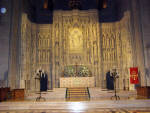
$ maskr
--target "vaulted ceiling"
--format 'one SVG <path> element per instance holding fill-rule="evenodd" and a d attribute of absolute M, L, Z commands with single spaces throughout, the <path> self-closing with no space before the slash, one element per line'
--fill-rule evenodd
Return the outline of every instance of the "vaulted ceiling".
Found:
<path fill-rule="evenodd" d="M 55 10 L 69 10 L 76 9 L 83 10 L 94 9 L 98 9 L 99 11 L 100 19 L 101 17 L 100 22 L 105 22 L 118 20 L 116 18 L 117 13 L 116 0 L 25 0 L 23 1 L 27 4 L 26 7 L 26 14 L 27 12 L 29 19 L 33 22 L 40 23 L 52 23 L 52 18 L 54 9 Z"/>

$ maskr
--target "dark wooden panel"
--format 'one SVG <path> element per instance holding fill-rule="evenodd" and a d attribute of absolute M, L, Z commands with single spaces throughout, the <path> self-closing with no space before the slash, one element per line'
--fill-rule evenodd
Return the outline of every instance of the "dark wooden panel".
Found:
<path fill-rule="evenodd" d="M 13 98 L 16 99 L 22 99 L 20 100 L 24 99 L 24 89 L 14 89 L 12 93 Z"/>
<path fill-rule="evenodd" d="M 7 100 L 7 96 L 9 91 L 10 91 L 10 88 L 6 87 L 7 88 L 0 88 L 0 101 L 4 101 Z"/>
<path fill-rule="evenodd" d="M 138 96 L 142 96 L 148 98 L 150 98 L 150 87 L 146 86 L 144 87 L 139 87 L 135 88 L 137 89 L 137 94 Z"/>

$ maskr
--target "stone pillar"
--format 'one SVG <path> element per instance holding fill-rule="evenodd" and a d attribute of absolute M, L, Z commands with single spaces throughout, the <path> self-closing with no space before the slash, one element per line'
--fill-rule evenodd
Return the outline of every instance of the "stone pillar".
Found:
<path fill-rule="evenodd" d="M 132 43 L 134 48 L 133 49 L 134 55 L 133 59 L 134 57 L 133 61 L 134 59 L 134 65 L 136 68 L 137 66 L 139 70 L 140 84 L 142 86 L 146 86 L 145 68 L 145 64 L 144 59 L 145 61 L 144 55 L 143 40 L 141 25 L 141 19 L 140 10 L 140 6 L 139 1 L 141 0 L 132 0 L 131 2 L 130 0 L 131 6 L 131 16 L 132 32 L 132 38 L 133 36 Z"/>
<path fill-rule="evenodd" d="M 8 74 L 9 78 L 9 87 L 13 88 L 11 89 L 18 88 L 19 88 L 20 81 L 19 70 L 19 49 L 20 35 L 20 31 L 21 25 L 20 27 L 21 19 L 21 1 L 19 0 L 12 0 L 12 16 L 11 21 L 12 19 L 11 23 L 10 44 L 10 48 L 9 52 L 10 50 L 9 63 L 9 70 Z"/>
<path fill-rule="evenodd" d="M 144 51 L 145 67 L 145 76 L 146 80 L 145 83 L 146 81 L 146 86 L 150 86 L 150 60 L 149 62 L 150 54 L 150 39 L 149 41 L 150 33 L 150 23 L 149 25 L 150 21 L 149 23 L 150 17 L 150 12 L 149 14 L 150 10 L 150 6 L 149 8 L 150 4 L 150 1 L 148 0 L 139 0 L 140 16 L 141 25 L 142 31 L 141 29 L 142 35 L 142 36 L 144 47 L 143 45 Z"/>

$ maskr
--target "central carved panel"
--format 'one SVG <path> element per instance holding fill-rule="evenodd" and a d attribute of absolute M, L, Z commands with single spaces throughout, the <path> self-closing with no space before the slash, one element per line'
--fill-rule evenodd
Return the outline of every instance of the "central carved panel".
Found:
<path fill-rule="evenodd" d="M 71 28 L 69 31 L 69 49 L 70 53 L 79 53 L 83 52 L 83 38 L 82 31 L 77 28 Z"/>
<path fill-rule="evenodd" d="M 52 32 L 53 36 L 52 40 L 53 44 L 53 59 L 52 59 L 54 63 L 53 66 L 53 75 L 55 79 L 55 85 L 59 86 L 59 79 L 63 74 L 63 73 L 65 66 L 70 65 L 84 65 L 88 67 L 90 69 L 93 76 L 99 76 L 100 70 L 102 69 L 98 68 L 97 68 L 100 63 L 100 46 L 99 42 L 100 32 L 99 27 L 98 14 L 97 10 L 81 11 L 77 10 L 74 10 L 70 11 L 55 11 L 54 13 L 53 20 L 53 30 Z M 96 79 L 99 81 L 100 79 L 101 78 Z"/>

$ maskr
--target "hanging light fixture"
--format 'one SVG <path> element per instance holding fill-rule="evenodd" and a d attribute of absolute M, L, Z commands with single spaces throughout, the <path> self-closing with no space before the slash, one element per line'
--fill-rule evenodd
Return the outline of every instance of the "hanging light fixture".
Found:
<path fill-rule="evenodd" d="M 107 0 L 103 0 L 103 5 L 102 6 L 103 8 L 107 8 Z"/>
<path fill-rule="evenodd" d="M 1 7 L 3 8 L 0 8 L 0 12 L 3 14 L 5 14 L 7 11 L 5 7 Z"/>
<path fill-rule="evenodd" d="M 44 0 L 44 4 L 43 7 L 44 9 L 48 9 L 48 0 Z"/>

